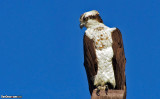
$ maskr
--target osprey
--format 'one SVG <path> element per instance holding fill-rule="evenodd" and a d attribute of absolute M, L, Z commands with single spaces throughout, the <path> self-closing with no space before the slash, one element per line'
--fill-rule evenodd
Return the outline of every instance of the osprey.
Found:
<path fill-rule="evenodd" d="M 100 16 L 98 11 L 94 10 L 90 11 L 85 13 L 81 15 L 80 20 L 80 26 L 81 30 L 84 26 L 88 29 L 85 32 L 83 40 L 84 50 L 84 64 L 87 75 L 89 86 L 90 93 L 91 95 L 94 89 L 95 89 L 98 96 L 101 89 L 106 91 L 106 95 L 109 88 L 110 89 L 114 89 L 121 90 L 125 90 L 125 94 L 126 92 L 126 87 L 125 68 L 126 58 L 125 58 L 123 45 L 122 36 L 120 30 L 117 28 L 111 28 L 103 24 L 103 22 Z"/>

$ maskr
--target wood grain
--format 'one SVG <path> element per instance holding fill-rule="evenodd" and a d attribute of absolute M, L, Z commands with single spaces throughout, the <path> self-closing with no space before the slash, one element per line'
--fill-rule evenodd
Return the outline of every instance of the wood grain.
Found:
<path fill-rule="evenodd" d="M 93 92 L 91 98 L 92 99 L 126 99 L 125 96 L 125 91 L 123 90 L 108 90 L 107 96 L 104 90 L 101 90 L 100 92 L 100 96 L 97 96 L 96 91 L 97 90 L 93 90 Z"/>

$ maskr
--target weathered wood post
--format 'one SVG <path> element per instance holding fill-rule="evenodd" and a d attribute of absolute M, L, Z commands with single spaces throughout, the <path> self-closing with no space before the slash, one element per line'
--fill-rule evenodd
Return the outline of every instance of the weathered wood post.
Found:
<path fill-rule="evenodd" d="M 95 89 L 92 94 L 91 99 L 126 99 L 125 91 L 123 90 L 108 90 L 108 94 L 106 95 L 105 91 L 103 90 L 100 91 L 100 96 L 97 96 L 96 91 Z"/>

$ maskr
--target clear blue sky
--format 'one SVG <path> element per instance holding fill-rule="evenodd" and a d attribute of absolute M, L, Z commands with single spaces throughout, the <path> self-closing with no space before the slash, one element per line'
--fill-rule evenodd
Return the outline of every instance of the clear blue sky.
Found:
<path fill-rule="evenodd" d="M 24 99 L 90 99 L 87 80 L 85 70 L 83 64 L 83 36 L 85 29 L 80 30 L 79 25 L 79 18 L 82 13 L 92 10 L 98 10 L 105 24 L 110 27 L 117 27 L 122 31 L 125 53 L 127 60 L 126 68 L 127 86 L 127 95 L 128 99 L 159 99 L 160 95 L 159 91 L 160 85 L 160 29 L 159 30 L 160 22 L 160 0 L 85 0 L 21 0 L 0 0 L 0 95 L 22 95 Z"/>

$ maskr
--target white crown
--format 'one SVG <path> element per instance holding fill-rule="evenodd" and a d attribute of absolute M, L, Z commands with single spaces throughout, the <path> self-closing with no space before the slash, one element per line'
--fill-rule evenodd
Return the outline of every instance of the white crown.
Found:
<path fill-rule="evenodd" d="M 87 17 L 92 15 L 93 16 L 99 14 L 99 12 L 95 10 L 90 11 L 86 12 L 85 11 L 84 16 Z"/>

